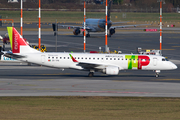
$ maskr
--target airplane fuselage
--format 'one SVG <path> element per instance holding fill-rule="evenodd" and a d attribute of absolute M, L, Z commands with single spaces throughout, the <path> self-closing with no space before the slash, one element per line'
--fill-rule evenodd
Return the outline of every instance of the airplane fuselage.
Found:
<path fill-rule="evenodd" d="M 86 70 L 85 68 L 80 65 L 77 65 L 80 63 L 97 64 L 97 67 L 91 69 L 93 69 L 98 70 L 107 68 L 105 67 L 108 66 L 113 66 L 118 68 L 118 70 L 169 70 L 177 68 L 174 64 L 163 57 L 162 56 L 150 55 L 127 54 L 101 54 L 83 53 L 42 53 L 30 54 L 26 53 L 28 54 L 23 55 L 27 57 L 20 59 L 23 61 L 34 63 L 46 66 L 58 68 L 62 69 L 66 68 L 82 70 Z M 70 56 L 70 54 L 75 58 L 78 62 L 73 62 Z M 99 68 L 98 66 L 99 64 Z"/>
<path fill-rule="evenodd" d="M 90 19 L 86 19 L 86 26 L 87 26 L 91 29 L 88 30 L 87 28 L 87 31 L 92 32 L 104 32 L 105 30 L 105 21 L 106 23 L 105 19 L 96 19 L 88 18 Z M 112 21 L 109 20 L 110 21 L 107 21 L 108 30 L 111 26 L 112 24 Z M 84 27 L 84 24 L 83 25 Z"/>

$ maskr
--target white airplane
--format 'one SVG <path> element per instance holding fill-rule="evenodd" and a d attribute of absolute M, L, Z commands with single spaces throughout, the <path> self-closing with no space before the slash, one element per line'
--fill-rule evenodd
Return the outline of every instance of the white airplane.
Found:
<path fill-rule="evenodd" d="M 100 72 L 104 73 L 108 75 L 118 75 L 120 70 L 152 70 L 156 72 L 156 77 L 158 77 L 161 70 L 170 70 L 177 69 L 177 66 L 173 63 L 169 61 L 164 57 L 163 56 L 151 55 L 128 54 L 109 54 L 87 53 L 77 53 L 55 52 L 43 52 L 43 53 L 37 50 L 30 47 L 14 27 L 7 27 L 10 38 L 11 47 L 12 49 L 12 53 L 5 53 L 4 56 L 5 56 L 16 59 L 22 61 L 33 63 L 46 66 L 48 67 L 52 67 L 62 69 L 72 69 L 89 71 L 89 75 L 87 76 L 93 76 L 95 71 L 96 72 Z"/>

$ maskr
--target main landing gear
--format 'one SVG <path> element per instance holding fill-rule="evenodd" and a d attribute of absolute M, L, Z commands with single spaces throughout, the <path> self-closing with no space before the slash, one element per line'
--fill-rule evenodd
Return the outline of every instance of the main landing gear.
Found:
<path fill-rule="evenodd" d="M 156 74 L 155 75 L 157 79 L 159 76 L 160 70 L 155 70 Z"/>
<path fill-rule="evenodd" d="M 89 75 L 88 73 L 88 77 L 93 77 L 94 75 L 94 70 L 90 70 Z"/>
<path fill-rule="evenodd" d="M 89 32 L 87 35 L 86 33 L 86 37 L 90 37 L 90 36 Z"/>
<path fill-rule="evenodd" d="M 94 76 L 94 72 L 89 72 L 88 77 L 93 77 Z"/>
<path fill-rule="evenodd" d="M 88 31 L 87 32 L 86 37 L 90 37 L 90 35 Z M 83 31 L 83 35 L 84 37 L 84 33 Z"/>

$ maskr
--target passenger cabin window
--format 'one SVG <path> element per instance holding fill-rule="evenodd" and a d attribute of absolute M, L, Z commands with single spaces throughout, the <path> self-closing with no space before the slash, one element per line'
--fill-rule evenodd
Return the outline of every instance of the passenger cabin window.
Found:
<path fill-rule="evenodd" d="M 141 59 L 141 61 L 146 61 L 146 59 Z"/>

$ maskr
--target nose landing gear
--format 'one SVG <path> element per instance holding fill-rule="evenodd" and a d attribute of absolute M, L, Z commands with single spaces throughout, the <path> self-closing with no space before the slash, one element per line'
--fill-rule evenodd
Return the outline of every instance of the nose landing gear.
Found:
<path fill-rule="evenodd" d="M 156 74 L 155 73 L 156 78 L 158 78 L 160 73 L 160 70 L 155 70 Z"/>

